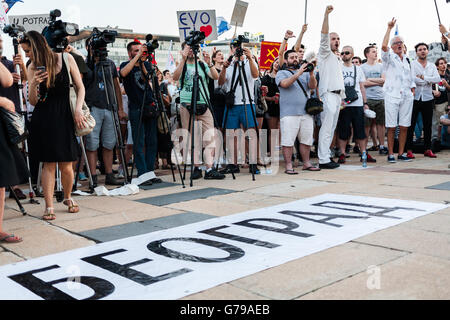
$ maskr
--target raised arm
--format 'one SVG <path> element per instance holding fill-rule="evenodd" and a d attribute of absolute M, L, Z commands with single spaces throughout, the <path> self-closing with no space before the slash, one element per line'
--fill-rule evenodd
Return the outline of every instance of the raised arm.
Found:
<path fill-rule="evenodd" d="M 295 45 L 294 50 L 298 53 L 301 47 L 303 37 L 307 30 L 307 24 L 305 24 L 304 26 L 303 24 L 302 30 L 298 39 Z"/>
<path fill-rule="evenodd" d="M 390 35 L 392 30 L 395 26 L 396 23 L 396 19 L 394 18 L 388 23 L 388 27 L 385 36 L 383 40 L 382 47 L 383 52 L 388 52 L 389 50 L 389 45 Z"/>
<path fill-rule="evenodd" d="M 324 19 L 322 29 L 322 34 L 329 34 L 329 14 L 334 10 L 333 6 L 329 5 L 329 7 L 328 5 L 325 12 Z"/>
<path fill-rule="evenodd" d="M 294 38 L 295 36 L 291 30 L 287 30 L 279 50 L 279 62 L 280 68 L 284 63 L 284 54 L 286 51 L 287 44 L 290 38 Z"/>

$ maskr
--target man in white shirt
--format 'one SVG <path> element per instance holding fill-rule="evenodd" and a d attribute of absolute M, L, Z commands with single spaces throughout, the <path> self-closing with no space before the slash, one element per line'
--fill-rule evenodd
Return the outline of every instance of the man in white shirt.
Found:
<path fill-rule="evenodd" d="M 342 62 L 339 56 L 340 39 L 338 34 L 334 33 L 329 34 L 329 15 L 333 10 L 333 6 L 328 6 L 326 9 L 321 35 L 321 41 L 318 56 L 320 71 L 319 93 L 324 105 L 324 110 L 321 115 L 321 120 L 322 124 L 319 135 L 319 146 L 318 150 L 320 169 L 336 169 L 340 165 L 336 163 L 331 159 L 330 147 L 337 124 L 341 105 L 341 100 L 345 98 L 345 91 L 344 80 L 342 70 Z"/>
<path fill-rule="evenodd" d="M 408 129 L 411 125 L 411 119 L 413 106 L 414 94 L 416 85 L 413 78 L 409 61 L 403 51 L 404 45 L 404 41 L 402 37 L 396 35 L 390 42 L 391 48 L 388 47 L 391 32 L 395 25 L 397 20 L 393 19 L 388 24 L 387 31 L 383 41 L 382 50 L 382 59 L 386 80 L 383 88 L 385 96 L 386 127 L 388 130 L 388 147 L 389 151 L 388 162 L 392 164 L 396 162 L 394 155 L 394 139 L 396 127 L 400 125 L 398 160 L 406 162 L 412 161 L 404 152 Z"/>
<path fill-rule="evenodd" d="M 426 60 L 429 52 L 429 48 L 427 44 L 423 43 L 419 43 L 415 48 L 417 57 L 417 60 L 412 61 L 411 65 L 416 86 L 414 103 L 412 117 L 411 126 L 408 131 L 407 145 L 408 157 L 414 159 L 415 157 L 412 152 L 412 147 L 414 130 L 419 112 L 422 114 L 424 135 L 424 141 L 425 157 L 434 158 L 438 157 L 431 150 L 432 121 L 433 117 L 434 99 L 432 91 L 432 85 L 439 83 L 441 79 L 437 70 L 434 64 Z"/>

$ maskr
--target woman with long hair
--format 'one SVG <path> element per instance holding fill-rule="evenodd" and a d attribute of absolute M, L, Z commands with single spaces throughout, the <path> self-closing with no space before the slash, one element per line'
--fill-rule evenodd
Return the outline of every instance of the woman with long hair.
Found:
<path fill-rule="evenodd" d="M 85 91 L 79 70 L 74 59 L 70 54 L 66 54 L 69 62 L 69 67 L 64 61 L 63 54 L 53 52 L 42 35 L 35 31 L 30 31 L 24 35 L 20 43 L 31 63 L 28 67 L 29 91 L 29 101 L 35 108 L 30 126 L 30 152 L 36 157 L 38 161 L 43 163 L 42 182 L 46 207 L 43 219 L 47 221 L 56 219 L 53 206 L 56 164 L 61 172 L 61 178 L 64 191 L 64 203 L 68 208 L 69 213 L 79 213 L 79 207 L 71 197 L 74 175 L 72 164 L 78 157 L 78 146 L 75 134 L 75 123 L 78 128 L 85 128 L 85 119 L 81 111 L 85 95 Z M 69 69 L 77 95 L 75 116 L 72 115 L 70 104 L 70 90 Z"/>

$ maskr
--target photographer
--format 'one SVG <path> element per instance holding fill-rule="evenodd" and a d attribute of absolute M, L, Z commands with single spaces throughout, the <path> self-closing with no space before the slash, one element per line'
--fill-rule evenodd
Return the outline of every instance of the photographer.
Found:
<path fill-rule="evenodd" d="M 255 81 L 259 76 L 258 66 L 252 58 L 252 54 L 249 48 L 242 48 L 242 39 L 240 38 L 233 41 L 230 45 L 230 56 L 228 60 L 224 62 L 223 68 L 219 76 L 219 87 L 225 84 L 229 91 L 234 90 L 234 106 L 226 106 L 223 126 L 225 130 L 235 130 L 243 128 L 245 130 L 252 128 L 257 128 L 253 115 L 255 112 L 255 107 L 251 108 L 249 98 L 255 102 L 254 91 Z M 237 162 L 237 144 L 235 139 L 234 148 L 235 148 L 233 164 L 228 164 L 226 168 L 221 172 L 227 174 L 236 173 L 240 172 Z M 239 61 L 243 61 L 245 74 L 250 92 L 250 97 L 248 97 L 247 87 L 239 81 L 239 73 L 237 69 Z M 258 173 L 259 171 L 256 164 L 250 164 L 250 173 Z M 246 101 L 244 105 L 242 94 L 244 89 Z"/>
<path fill-rule="evenodd" d="M 312 116 L 306 113 L 305 108 L 309 96 L 308 92 L 316 88 L 317 82 L 314 73 L 314 69 L 307 63 L 300 65 L 299 54 L 293 50 L 289 50 L 284 54 L 284 59 L 287 63 L 286 68 L 278 71 L 276 78 L 276 82 L 280 89 L 280 101 L 281 133 L 283 154 L 286 164 L 286 169 L 285 173 L 289 175 L 297 175 L 298 173 L 294 171 L 292 162 L 293 149 L 297 136 L 300 142 L 300 151 L 303 161 L 303 170 L 308 171 L 321 171 L 310 163 L 310 151 L 313 144 L 314 120 Z"/>
<path fill-rule="evenodd" d="M 154 92 L 158 92 L 160 88 L 151 88 L 150 83 L 146 83 L 146 76 L 151 68 L 150 64 L 146 61 L 149 55 L 147 46 L 140 43 L 140 42 L 134 41 L 127 44 L 127 49 L 129 57 L 129 61 L 121 64 L 120 69 L 120 75 L 123 80 L 124 88 L 129 100 L 129 117 L 132 129 L 132 136 L 134 144 L 133 150 L 137 169 L 139 176 L 154 170 L 157 152 L 157 118 L 158 114 L 155 103 Z M 162 182 L 160 178 L 155 178 L 144 183 L 148 185 Z M 141 115 L 141 107 L 144 101 L 144 111 L 139 133 L 138 133 Z M 144 99 L 144 93 L 147 89 L 145 100 Z"/>
<path fill-rule="evenodd" d="M 86 138 L 86 150 L 93 181 L 93 188 L 97 187 L 98 183 L 98 178 L 96 169 L 98 160 L 97 153 L 101 141 L 104 166 L 106 175 L 105 185 L 122 185 L 121 181 L 117 180 L 112 170 L 113 158 L 113 150 L 117 143 L 115 130 L 116 130 L 112 111 L 118 106 L 119 119 L 126 119 L 127 117 L 123 110 L 122 97 L 117 69 L 113 61 L 108 58 L 101 62 L 99 51 L 93 48 L 92 42 L 93 38 L 86 39 L 86 46 L 88 53 L 86 63 L 88 67 L 88 71 L 83 80 L 86 90 L 86 96 L 85 100 L 90 109 L 91 114 L 94 118 L 96 122 L 94 129 Z M 103 62 L 105 74 L 103 74 L 101 65 Z M 104 82 L 105 78 L 106 84 Z"/>
<path fill-rule="evenodd" d="M 195 69 L 195 62 L 194 53 L 190 46 L 185 41 L 182 45 L 182 59 L 174 73 L 173 77 L 175 81 L 180 81 L 180 101 L 181 105 L 180 112 L 181 120 L 183 129 L 188 130 L 192 133 L 192 122 L 190 129 L 189 126 L 192 110 L 192 99 Z M 207 105 L 206 99 L 210 96 L 204 89 L 208 89 L 208 79 L 218 80 L 219 76 L 213 64 L 211 64 L 211 59 L 208 53 L 203 52 L 204 61 L 198 61 L 198 70 L 199 76 L 203 81 L 205 88 L 199 83 L 198 103 L 197 106 L 196 123 L 201 122 L 203 136 L 207 132 L 213 130 L 215 132 L 213 116 Z M 213 166 L 214 159 L 213 151 L 207 148 L 204 153 L 204 158 L 207 169 L 205 175 L 205 180 L 223 180 L 225 176 L 217 172 Z M 196 163 L 193 175 L 193 180 L 202 178 L 202 172 Z M 210 137 L 214 142 L 215 138 L 215 133 Z M 186 145 L 190 146 L 191 138 Z M 206 144 L 207 140 L 202 142 Z M 189 147 L 184 150 L 189 150 Z M 200 146 L 194 146 L 197 148 Z"/>

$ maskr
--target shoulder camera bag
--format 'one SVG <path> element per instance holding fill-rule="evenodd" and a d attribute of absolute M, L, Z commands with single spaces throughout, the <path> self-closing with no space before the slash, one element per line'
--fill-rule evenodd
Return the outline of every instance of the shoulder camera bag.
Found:
<path fill-rule="evenodd" d="M 356 88 L 357 70 L 356 66 L 354 64 L 354 85 L 352 86 L 345 86 L 345 90 L 346 96 L 345 101 L 348 105 L 349 104 L 359 99 L 358 92 L 357 94 Z"/>
<path fill-rule="evenodd" d="M 303 92 L 307 100 L 305 108 L 306 113 L 312 116 L 314 116 L 318 115 L 323 112 L 323 103 L 320 99 L 316 98 L 309 98 L 306 91 L 298 78 L 297 80 L 296 80 Z M 295 73 L 290 70 L 286 70 L 288 71 L 294 75 Z"/>

